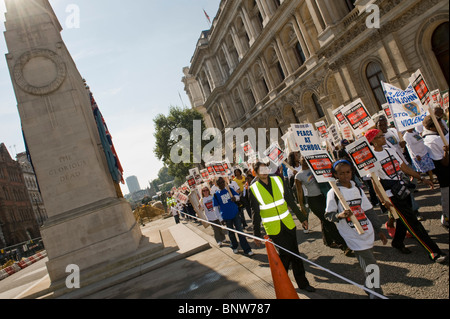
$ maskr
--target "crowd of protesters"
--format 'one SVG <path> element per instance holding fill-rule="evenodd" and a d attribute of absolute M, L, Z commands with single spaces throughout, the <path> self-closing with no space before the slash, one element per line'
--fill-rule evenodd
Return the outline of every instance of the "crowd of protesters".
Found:
<path fill-rule="evenodd" d="M 345 209 L 328 183 L 318 183 L 304 158 L 297 152 L 289 153 L 288 164 L 271 171 L 268 164 L 260 161 L 246 169 L 235 167 L 232 177 L 211 180 L 202 187 L 199 209 L 203 210 L 207 218 L 213 225 L 215 239 L 220 247 L 229 244 L 234 253 L 239 253 L 239 245 L 248 257 L 254 254 L 245 236 L 226 230 L 216 225 L 223 225 L 240 232 L 247 231 L 261 239 L 263 231 L 276 243 L 295 254 L 299 254 L 296 230 L 293 215 L 299 220 L 305 233 L 309 233 L 308 216 L 311 211 L 320 221 L 323 244 L 329 247 L 341 249 L 346 256 L 357 258 L 366 276 L 368 275 L 367 265 L 377 264 L 372 251 L 375 240 L 380 239 L 385 246 L 388 242 L 378 215 L 373 208 L 379 206 L 383 214 L 389 215 L 386 225 L 392 238 L 391 246 L 403 254 L 411 254 L 403 242 L 408 232 L 422 246 L 432 262 L 442 263 L 447 258 L 423 227 L 418 205 L 414 197 L 419 183 L 432 189 L 440 188 L 442 209 L 441 225 L 448 230 L 449 148 L 443 142 L 431 117 L 427 116 L 421 126 L 400 134 L 383 115 L 374 118 L 376 126 L 366 131 L 365 135 L 379 161 L 383 163 L 377 175 L 384 190 L 378 189 L 368 176 L 359 176 L 344 148 L 352 141 L 343 140 L 331 152 L 335 161 L 332 172 L 338 187 L 351 209 Z M 302 261 L 281 250 L 280 257 L 286 269 L 292 268 L 299 288 L 314 292 L 306 277 Z M 173 203 L 173 214 L 178 223 L 180 211 L 188 221 L 196 217 L 196 211 L 189 201 L 185 204 Z M 436 116 L 448 142 L 448 114 L 436 109 Z M 351 216 L 356 216 L 365 231 L 363 235 L 358 234 L 350 220 Z M 398 184 L 403 185 L 405 192 L 399 195 Z M 387 193 L 389 200 L 381 195 L 381 190 Z M 255 245 L 259 246 L 262 242 L 255 240 Z M 398 216 L 391 213 L 393 207 Z M 382 294 L 382 289 L 376 289 L 378 293 Z"/>

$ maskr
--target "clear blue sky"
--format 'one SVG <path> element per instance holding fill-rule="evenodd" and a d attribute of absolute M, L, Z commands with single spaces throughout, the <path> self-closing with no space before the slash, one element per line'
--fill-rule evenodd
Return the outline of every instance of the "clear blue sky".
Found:
<path fill-rule="evenodd" d="M 179 93 L 185 105 L 190 106 L 189 100 L 184 91 L 182 67 L 189 65 L 201 32 L 210 28 L 202 9 L 204 9 L 213 21 L 221 0 L 49 0 L 63 28 L 62 36 L 81 74 L 87 81 L 95 97 L 112 135 L 114 144 L 125 171 L 124 176 L 136 175 L 142 188 L 146 187 L 149 181 L 155 179 L 162 164 L 154 156 L 153 119 L 158 114 L 168 114 L 168 108 L 172 105 L 182 106 Z M 0 0 L 0 112 L 0 143 L 4 142 L 12 156 L 25 150 L 20 128 L 20 120 L 17 109 L 17 104 L 5 58 L 7 50 L 3 34 L 5 5 L 4 0 Z M 66 22 L 71 16 L 71 12 L 66 12 L 70 5 L 77 5 L 80 13 L 80 28 L 69 28 Z M 128 187 L 122 186 L 124 193 L 128 193 Z"/>

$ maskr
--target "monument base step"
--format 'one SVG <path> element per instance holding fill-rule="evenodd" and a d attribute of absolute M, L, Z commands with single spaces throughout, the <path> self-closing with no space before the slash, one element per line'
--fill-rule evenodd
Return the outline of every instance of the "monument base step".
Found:
<path fill-rule="evenodd" d="M 132 279 L 179 260 L 190 256 L 210 248 L 210 244 L 191 230 L 182 224 L 178 224 L 167 229 L 154 229 L 145 234 L 141 240 L 138 250 L 134 253 L 119 260 L 111 262 L 104 266 L 89 270 L 89 273 L 85 274 L 84 272 L 80 274 L 80 281 L 81 287 L 78 289 L 67 289 L 65 281 L 61 282 L 51 283 L 49 278 L 22 297 L 24 299 L 80 299 L 95 293 Z"/>

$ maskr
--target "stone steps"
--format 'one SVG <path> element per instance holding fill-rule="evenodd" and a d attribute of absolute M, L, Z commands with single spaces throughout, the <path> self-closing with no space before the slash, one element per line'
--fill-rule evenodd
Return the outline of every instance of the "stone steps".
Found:
<path fill-rule="evenodd" d="M 41 299 L 45 298 L 52 299 L 56 298 L 65 299 L 76 299 L 83 298 L 95 293 L 132 279 L 176 261 L 190 256 L 199 252 L 210 248 L 210 244 L 184 225 L 179 224 L 165 229 L 152 229 L 146 232 L 141 241 L 138 250 L 134 253 L 119 260 L 112 261 L 100 269 L 91 269 L 81 273 L 80 283 L 82 287 L 79 289 L 68 290 L 63 282 L 51 284 L 49 280 L 44 281 L 40 286 L 28 292 L 24 299 Z"/>

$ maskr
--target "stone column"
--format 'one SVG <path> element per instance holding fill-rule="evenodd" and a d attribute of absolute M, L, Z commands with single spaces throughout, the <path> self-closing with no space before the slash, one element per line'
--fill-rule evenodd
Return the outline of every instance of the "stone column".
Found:
<path fill-rule="evenodd" d="M 126 200 L 117 196 L 115 185 L 110 174 L 93 114 L 90 99 L 82 79 L 60 35 L 62 29 L 50 5 L 48 0 L 6 0 L 7 15 L 5 24 L 6 30 L 5 37 L 8 48 L 7 60 L 17 101 L 24 135 L 26 139 L 49 218 L 40 231 L 48 254 L 47 268 L 52 284 L 65 281 L 67 266 L 73 264 L 78 266 L 82 275 L 82 284 L 92 269 L 100 270 L 111 261 L 120 259 L 136 251 L 142 236 L 140 229 Z"/>

